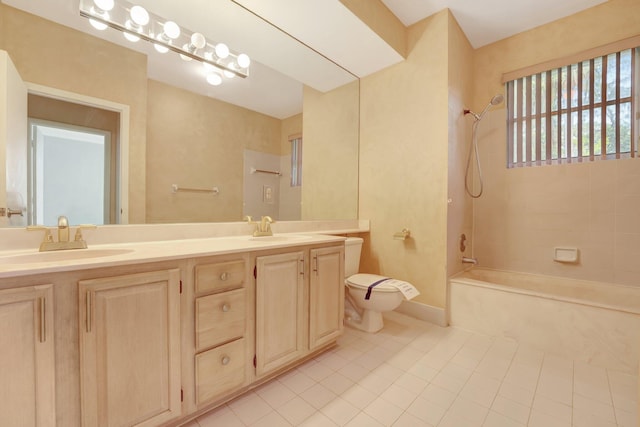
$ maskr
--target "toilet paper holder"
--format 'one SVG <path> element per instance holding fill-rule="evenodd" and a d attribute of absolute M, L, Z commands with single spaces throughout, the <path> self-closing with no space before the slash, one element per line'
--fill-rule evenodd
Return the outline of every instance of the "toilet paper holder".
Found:
<path fill-rule="evenodd" d="M 410 237 L 410 230 L 407 228 L 403 228 L 400 232 L 394 233 L 393 238 L 396 240 L 405 240 Z"/>
<path fill-rule="evenodd" d="M 14 215 L 24 216 L 23 215 L 23 210 L 21 209 L 15 209 L 7 208 L 6 213 L 7 217 L 9 217 L 9 218 Z"/>
<path fill-rule="evenodd" d="M 24 216 L 23 211 L 22 209 L 2 208 L 0 208 L 0 217 L 2 217 L 6 216 L 10 218 L 15 215 Z"/>
<path fill-rule="evenodd" d="M 5 215 L 9 218 L 14 215 L 24 216 L 23 213 L 26 209 L 23 199 L 22 195 L 18 192 L 14 191 L 7 191 L 6 194 L 7 204 L 7 208 L 1 212 L 3 217 Z"/>

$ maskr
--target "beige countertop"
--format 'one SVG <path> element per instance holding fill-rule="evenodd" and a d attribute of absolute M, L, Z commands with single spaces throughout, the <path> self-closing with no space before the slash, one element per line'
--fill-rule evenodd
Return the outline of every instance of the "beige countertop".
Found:
<path fill-rule="evenodd" d="M 131 264 L 164 261 L 263 250 L 338 242 L 344 241 L 345 237 L 331 235 L 296 233 L 278 233 L 273 236 L 261 237 L 253 237 L 249 235 L 224 237 L 198 238 L 156 241 L 89 245 L 89 249 L 79 249 L 44 252 L 38 252 L 38 248 L 30 249 L 0 251 L 0 278 L 16 277 L 36 274 L 51 273 L 109 267 Z"/>

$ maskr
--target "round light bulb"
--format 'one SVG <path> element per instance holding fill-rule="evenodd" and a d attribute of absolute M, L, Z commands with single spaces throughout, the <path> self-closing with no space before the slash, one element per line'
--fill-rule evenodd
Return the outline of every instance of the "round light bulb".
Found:
<path fill-rule="evenodd" d="M 181 59 L 188 62 L 192 60 L 192 58 L 188 56 L 181 54 L 180 55 Z M 184 44 L 183 46 L 183 50 L 188 52 L 191 50 L 189 44 Z"/>
<path fill-rule="evenodd" d="M 228 70 L 224 70 L 223 72 L 224 76 L 230 79 L 235 77 L 235 73 L 234 73 L 231 71 L 230 70 L 235 70 L 236 68 L 234 64 L 232 63 L 233 64 L 229 64 L 227 68 L 230 69 Z"/>
<path fill-rule="evenodd" d="M 208 83 L 214 86 L 219 86 L 222 82 L 222 77 L 217 73 L 211 73 L 207 75 L 206 79 Z"/>
<path fill-rule="evenodd" d="M 175 22 L 171 21 L 167 21 L 163 26 L 164 30 L 164 34 L 169 38 L 171 39 L 175 39 L 179 37 L 180 35 L 180 28 Z"/>
<path fill-rule="evenodd" d="M 109 21 L 110 19 L 109 13 L 101 9 L 97 5 L 91 7 L 90 12 L 95 16 L 103 19 Z M 89 18 L 89 23 L 96 29 L 102 31 L 109 27 L 104 23 L 94 19 Z"/>
<path fill-rule="evenodd" d="M 218 58 L 223 59 L 227 58 L 229 55 L 229 48 L 223 43 L 218 43 L 215 47 L 215 53 Z"/>
<path fill-rule="evenodd" d="M 140 37 L 137 36 L 133 34 L 127 32 L 123 32 L 124 37 L 131 42 L 136 42 L 140 40 Z M 137 30 L 136 25 L 129 20 L 127 20 L 126 24 L 125 22 L 125 27 L 133 32 L 137 32 Z"/>
<path fill-rule="evenodd" d="M 248 68 L 251 62 L 249 56 L 245 54 L 240 54 L 239 56 L 238 54 L 237 61 L 238 65 L 242 68 Z"/>
<path fill-rule="evenodd" d="M 113 9 L 114 7 L 114 0 L 94 0 L 94 4 L 100 9 L 103 11 L 109 11 Z"/>
<path fill-rule="evenodd" d="M 168 48 L 162 45 L 154 43 L 154 48 L 160 53 L 166 53 L 170 50 Z M 156 38 L 159 40 L 162 40 L 162 35 L 158 35 Z"/>
<path fill-rule="evenodd" d="M 89 19 L 90 24 L 96 29 L 102 31 L 108 28 L 109 27 L 105 24 L 101 22 L 97 21 L 93 19 Z"/>
<path fill-rule="evenodd" d="M 160 53 L 166 53 L 170 50 L 169 49 L 165 47 L 158 44 L 154 44 L 154 48 Z"/>
<path fill-rule="evenodd" d="M 197 49 L 201 49 L 205 47 L 206 43 L 206 40 L 204 36 L 200 33 L 195 32 L 197 33 L 193 33 L 190 40 L 191 40 L 191 45 Z"/>
<path fill-rule="evenodd" d="M 205 72 L 210 72 L 217 68 L 208 63 L 204 62 L 203 61 L 203 66 L 205 70 Z M 204 57 L 206 59 L 213 62 L 214 61 L 213 57 L 213 53 L 209 52 L 205 52 Z"/>
<path fill-rule="evenodd" d="M 145 8 L 141 6 L 136 5 L 131 8 L 130 13 L 131 18 L 135 24 L 140 26 L 144 26 L 148 24 L 150 19 L 149 15 Z"/>
<path fill-rule="evenodd" d="M 134 43 L 139 41 L 140 39 L 140 37 L 134 35 L 126 32 L 123 32 L 124 37 L 129 41 Z"/>

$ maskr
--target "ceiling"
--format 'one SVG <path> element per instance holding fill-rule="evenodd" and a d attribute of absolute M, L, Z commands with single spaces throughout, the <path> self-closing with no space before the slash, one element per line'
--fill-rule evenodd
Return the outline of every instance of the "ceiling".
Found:
<path fill-rule="evenodd" d="M 564 17 L 605 2 L 605 0 L 455 0 L 381 0 L 406 27 L 413 24 L 445 8 L 450 9 L 473 47 L 477 48 Z"/>
<path fill-rule="evenodd" d="M 158 54 L 148 42 L 129 43 L 116 30 L 95 31 L 86 19 L 79 16 L 78 7 L 79 0 L 0 0 L 8 5 L 78 30 L 148 54 L 148 77 L 188 90 L 228 102 L 281 119 L 302 112 L 303 84 L 324 92 L 373 73 L 403 60 L 402 56 L 386 43 L 338 0 L 181 0 L 138 0 L 134 2 L 166 18 L 174 20 L 189 30 L 202 32 L 210 41 L 227 43 L 231 49 L 248 54 L 252 59 L 249 78 L 226 79 L 222 85 L 214 87 L 206 83 L 202 66 L 193 61 L 184 63 L 174 54 Z M 450 8 L 474 49 L 599 4 L 606 0 L 381 0 L 404 25 L 408 26 L 445 8 Z"/>

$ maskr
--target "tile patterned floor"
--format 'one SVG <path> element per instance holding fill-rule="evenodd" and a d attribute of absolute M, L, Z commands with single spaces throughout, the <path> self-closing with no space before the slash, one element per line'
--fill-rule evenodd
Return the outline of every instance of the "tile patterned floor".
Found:
<path fill-rule="evenodd" d="M 370 427 L 380 426 L 415 427 L 637 427 L 637 377 L 625 373 L 599 368 L 527 348 L 509 340 L 490 337 L 451 327 L 443 328 L 392 312 L 385 319 L 385 328 L 377 334 L 367 334 L 347 328 L 337 348 L 320 356 L 190 423 L 187 427 L 245 427 L 327 426 Z"/>

